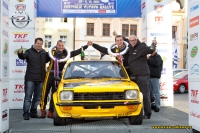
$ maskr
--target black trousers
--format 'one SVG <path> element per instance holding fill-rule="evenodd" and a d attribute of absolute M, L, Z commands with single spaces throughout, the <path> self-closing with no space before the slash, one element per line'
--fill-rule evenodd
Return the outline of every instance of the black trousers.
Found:
<path fill-rule="evenodd" d="M 45 110 L 46 109 L 47 99 L 50 91 L 51 89 L 52 95 L 51 93 L 51 98 L 49 107 L 49 111 L 52 111 L 52 113 L 54 109 L 52 108 L 54 107 L 53 102 L 53 93 L 56 91 L 54 77 L 54 73 L 48 72 L 47 72 L 43 86 L 42 90 L 42 94 L 40 104 L 40 108 L 41 110 Z"/>
<path fill-rule="evenodd" d="M 139 87 L 140 90 L 143 95 L 143 101 L 144 111 L 145 115 L 150 116 L 151 116 L 151 109 L 150 94 L 149 82 L 150 80 L 149 75 L 145 76 L 135 76 L 136 78 L 135 83 L 136 81 L 136 83 Z"/>

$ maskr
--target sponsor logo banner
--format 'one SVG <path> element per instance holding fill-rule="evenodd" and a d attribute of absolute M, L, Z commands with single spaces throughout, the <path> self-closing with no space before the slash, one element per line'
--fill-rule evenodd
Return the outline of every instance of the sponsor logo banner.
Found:
<path fill-rule="evenodd" d="M 190 12 L 194 11 L 199 8 L 199 4 L 196 5 L 190 8 Z"/>
<path fill-rule="evenodd" d="M 3 121 L 7 120 L 8 114 L 7 108 L 6 110 L 3 110 L 2 113 L 2 121 Z"/>
<path fill-rule="evenodd" d="M 3 97 L 2 95 L 3 100 L 2 98 L 2 103 L 4 103 L 8 102 L 8 88 L 4 88 L 3 90 L 2 88 L 2 93 Z"/>
<path fill-rule="evenodd" d="M 199 94 L 198 90 L 195 90 L 191 89 L 191 103 L 199 104 L 198 95 Z"/>
<path fill-rule="evenodd" d="M 190 70 L 190 74 L 193 75 L 199 75 L 199 65 L 198 64 L 194 64 L 191 68 Z"/>
<path fill-rule="evenodd" d="M 30 32 L 12 32 L 13 36 L 13 42 L 30 42 L 30 39 L 29 41 L 28 36 L 30 36 Z"/>
<path fill-rule="evenodd" d="M 193 41 L 198 39 L 198 32 L 195 33 L 190 35 L 190 41 Z"/>
<path fill-rule="evenodd" d="M 26 66 L 27 64 L 26 60 L 16 59 L 16 66 Z"/>
<path fill-rule="evenodd" d="M 190 54 L 193 59 L 197 54 L 198 52 L 198 47 L 196 46 L 194 46 L 191 51 Z"/>
<path fill-rule="evenodd" d="M 197 16 L 191 19 L 190 20 L 190 28 L 192 28 L 198 25 L 199 25 L 199 16 Z"/>

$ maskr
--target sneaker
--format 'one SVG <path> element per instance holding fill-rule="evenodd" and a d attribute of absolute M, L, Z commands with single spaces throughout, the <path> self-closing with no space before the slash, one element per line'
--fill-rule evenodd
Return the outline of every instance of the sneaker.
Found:
<path fill-rule="evenodd" d="M 24 120 L 29 120 L 29 115 L 24 115 Z"/>
<path fill-rule="evenodd" d="M 33 114 L 29 116 L 32 118 L 40 118 L 40 116 L 36 114 Z"/>
<path fill-rule="evenodd" d="M 159 112 L 160 108 L 156 107 L 154 109 L 155 112 Z"/>
<path fill-rule="evenodd" d="M 53 118 L 53 112 L 51 111 L 49 111 L 47 117 L 49 118 Z"/>
<path fill-rule="evenodd" d="M 143 118 L 144 119 L 150 119 L 151 116 L 144 115 Z"/>
<path fill-rule="evenodd" d="M 45 110 L 41 110 L 41 116 L 39 117 L 44 118 L 46 117 L 46 111 Z"/>

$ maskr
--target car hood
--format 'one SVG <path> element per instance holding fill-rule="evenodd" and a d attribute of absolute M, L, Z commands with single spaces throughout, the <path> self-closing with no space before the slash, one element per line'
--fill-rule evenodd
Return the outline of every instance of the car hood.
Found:
<path fill-rule="evenodd" d="M 138 88 L 137 84 L 131 81 L 125 80 L 111 80 L 105 79 L 89 80 L 84 80 L 80 79 L 82 80 L 72 80 L 64 81 L 62 82 L 64 89 L 73 88 L 73 89 L 77 88 L 75 89 L 81 88 L 85 88 L 90 89 L 88 88 L 99 89 L 106 88 L 110 89 L 115 88 L 115 89 L 120 88 L 127 88 L 127 89 L 129 88 L 136 89 Z"/>

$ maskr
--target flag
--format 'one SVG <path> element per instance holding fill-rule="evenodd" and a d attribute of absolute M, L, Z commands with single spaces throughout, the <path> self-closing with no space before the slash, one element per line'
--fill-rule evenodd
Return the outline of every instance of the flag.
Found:
<path fill-rule="evenodd" d="M 178 52 L 177 45 L 176 34 L 175 32 L 174 39 L 174 69 L 177 69 L 178 67 Z"/>

